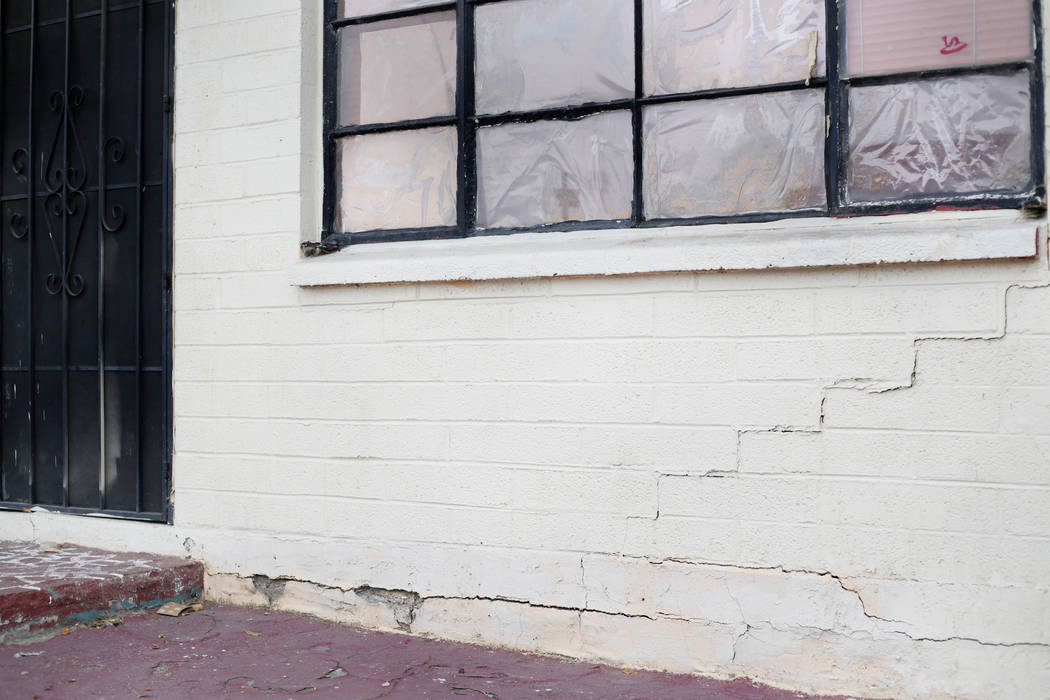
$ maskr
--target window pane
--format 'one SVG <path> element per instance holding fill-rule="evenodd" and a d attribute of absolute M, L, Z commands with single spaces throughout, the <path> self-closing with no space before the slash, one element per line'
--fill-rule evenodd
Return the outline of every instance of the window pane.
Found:
<path fill-rule="evenodd" d="M 337 227 L 343 231 L 355 231 L 432 226 L 452 226 L 456 224 L 456 168 L 457 144 L 455 127 L 438 128 L 355 136 L 339 141 Z"/>
<path fill-rule="evenodd" d="M 735 0 L 644 0 L 644 53 L 646 94 L 664 94 L 725 87 L 736 87 L 803 80 L 810 76 L 810 60 L 814 58 L 813 76 L 824 76 L 825 0 L 752 0 L 746 3 Z"/>
<path fill-rule="evenodd" d="M 646 108 L 644 115 L 644 173 L 646 217 L 651 218 L 673 218 L 815 208 L 826 205 L 824 178 L 824 101 L 822 91 L 805 90 L 660 105 Z"/>
<path fill-rule="evenodd" d="M 634 94 L 633 15 L 632 3 L 622 0 L 517 0 L 477 6 L 476 13 L 476 104 L 478 113 L 495 113 L 627 98 Z"/>
<path fill-rule="evenodd" d="M 846 70 L 851 75 L 873 74 L 967 65 L 983 64 L 1031 58 L 1033 52 L 1031 0 L 846 0 Z"/>
<path fill-rule="evenodd" d="M 849 91 L 850 121 L 849 197 L 854 201 L 891 199 L 920 194 L 1026 188 L 1030 179 L 1030 125 L 1029 82 L 1027 72 L 1006 76 L 986 75 L 854 88 Z"/>
<path fill-rule="evenodd" d="M 455 110 L 456 58 L 456 25 L 454 13 L 438 13 L 362 25 L 351 25 L 340 30 L 339 121 L 344 125 L 388 122 L 453 114 Z"/>
<path fill-rule="evenodd" d="M 445 0 L 339 0 L 338 17 L 356 17 L 412 8 L 422 7 L 440 4 Z"/>
<path fill-rule="evenodd" d="M 576 121 L 545 121 L 530 123 L 514 123 L 480 129 L 478 133 L 478 225 L 482 227 L 512 227 L 580 220 L 622 219 L 630 216 L 633 184 L 631 113 L 618 111 L 599 114 Z"/>

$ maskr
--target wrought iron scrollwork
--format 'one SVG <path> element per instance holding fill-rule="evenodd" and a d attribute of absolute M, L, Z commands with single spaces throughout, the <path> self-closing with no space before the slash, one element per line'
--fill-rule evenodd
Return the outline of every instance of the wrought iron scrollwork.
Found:
<path fill-rule="evenodd" d="M 45 287 L 50 294 L 56 295 L 64 291 L 75 298 L 85 290 L 84 277 L 73 272 L 72 268 L 82 231 L 87 209 L 87 198 L 83 191 L 87 178 L 87 163 L 76 128 L 74 113 L 84 103 L 84 90 L 79 86 L 73 86 L 64 94 L 58 90 L 50 95 L 50 107 L 58 116 L 55 131 L 43 165 L 42 178 L 48 193 L 44 200 L 44 210 L 48 223 L 48 234 L 58 270 L 46 276 Z M 63 245 L 59 245 L 58 234 L 62 222 L 66 223 Z"/>
<path fill-rule="evenodd" d="M 114 164 L 123 161 L 125 153 L 124 140 L 118 137 L 109 137 L 104 144 L 103 168 L 100 174 L 99 203 L 102 224 L 107 232 L 115 232 L 123 226 L 125 219 L 124 209 L 120 204 L 107 205 L 105 184 L 106 180 L 106 166 L 110 161 Z"/>
<path fill-rule="evenodd" d="M 12 212 L 8 222 L 10 231 L 13 237 L 17 239 L 22 239 L 27 235 L 29 230 L 27 218 L 24 214 L 17 212 Z"/>
<path fill-rule="evenodd" d="M 23 148 L 18 148 L 13 152 L 11 160 L 12 170 L 19 179 L 23 181 L 27 179 L 26 173 L 29 157 L 28 152 Z"/>
<path fill-rule="evenodd" d="M 76 112 L 85 102 L 85 93 L 82 87 L 73 85 L 67 92 L 53 91 L 49 99 L 50 110 L 56 115 L 52 138 L 46 151 L 40 154 L 41 169 L 40 179 L 45 189 L 43 209 L 47 224 L 48 237 L 55 257 L 57 270 L 46 275 L 45 286 L 50 294 L 57 295 L 63 292 L 76 298 L 85 290 L 85 281 L 82 275 L 73 272 L 73 265 L 85 222 L 89 201 L 84 191 L 88 176 L 88 163 L 77 131 Z M 119 137 L 109 137 L 104 141 L 100 164 L 98 198 L 101 227 L 112 234 L 124 226 L 126 217 L 123 205 L 108 203 L 106 185 L 107 166 L 122 162 L 125 157 L 125 142 Z M 17 148 L 11 156 L 11 169 L 20 180 L 28 182 L 30 155 L 25 148 Z M 13 211 L 8 218 L 8 227 L 13 238 L 24 239 L 30 230 L 27 214 Z"/>
<path fill-rule="evenodd" d="M 11 160 L 11 164 L 12 172 L 23 182 L 27 181 L 27 171 L 29 160 L 29 156 L 27 150 L 23 148 L 18 148 L 12 153 Z M 17 239 L 23 239 L 28 233 L 29 228 L 26 215 L 19 212 L 12 212 L 8 219 L 8 225 L 12 236 Z"/>

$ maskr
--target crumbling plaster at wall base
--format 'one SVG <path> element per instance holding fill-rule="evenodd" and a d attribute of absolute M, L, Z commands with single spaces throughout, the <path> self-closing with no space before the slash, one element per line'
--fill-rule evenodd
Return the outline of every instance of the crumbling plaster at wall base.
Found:
<path fill-rule="evenodd" d="M 1034 680 L 1050 658 L 1050 644 L 997 644 L 962 638 L 937 639 L 915 638 L 867 612 L 859 592 L 829 573 L 779 570 L 782 575 L 809 578 L 808 585 L 837 588 L 841 594 L 825 605 L 838 608 L 838 620 L 824 627 L 813 624 L 778 624 L 751 618 L 739 598 L 725 620 L 682 617 L 672 612 L 629 613 L 591 608 L 541 604 L 503 597 L 427 595 L 405 590 L 378 588 L 366 585 L 343 587 L 296 579 L 216 573 L 207 576 L 206 588 L 209 599 L 299 613 L 368 628 L 552 654 L 619 665 L 724 678 L 746 677 L 803 692 L 855 692 L 862 686 L 865 697 L 985 697 L 1007 689 L 984 688 L 975 695 L 967 695 L 981 686 L 983 671 L 1003 662 L 1033 674 Z M 923 673 L 945 663 L 944 658 L 967 659 L 967 668 L 956 669 L 956 688 L 935 688 L 922 680 Z M 686 564 L 704 570 L 723 568 L 748 576 L 747 568 Z M 979 647 L 992 647 L 991 653 L 975 653 Z"/>
<path fill-rule="evenodd" d="M 923 625 L 887 619 L 874 612 L 863 591 L 892 582 L 840 576 L 824 571 L 600 554 L 563 554 L 549 565 L 523 562 L 522 570 L 543 570 L 529 579 L 509 567 L 523 556 L 492 554 L 479 561 L 477 551 L 446 545 L 429 546 L 435 560 L 449 562 L 441 577 L 424 558 L 396 545 L 367 545 L 264 536 L 259 533 L 209 531 L 43 513 L 0 513 L 0 530 L 11 536 L 45 542 L 77 541 L 117 548 L 188 554 L 207 563 L 205 590 L 210 601 L 272 608 L 375 629 L 573 657 L 617 665 L 728 678 L 742 676 L 794 690 L 870 697 L 933 698 L 1039 697 L 1036 689 L 1050 687 L 1050 644 L 920 635 L 909 630 Z M 951 584 L 898 582 L 948 590 Z M 513 590 L 498 581 L 513 579 L 520 588 Z M 385 551 L 396 564 L 378 559 L 379 549 Z M 85 526 L 70 529 L 72 520 Z M 324 555 L 337 547 L 338 556 Z"/>

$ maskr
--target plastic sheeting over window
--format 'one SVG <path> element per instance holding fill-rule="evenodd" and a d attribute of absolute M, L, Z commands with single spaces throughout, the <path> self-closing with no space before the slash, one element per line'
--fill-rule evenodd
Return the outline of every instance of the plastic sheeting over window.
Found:
<path fill-rule="evenodd" d="M 646 94 L 664 94 L 725 87 L 738 87 L 794 81 L 824 75 L 824 57 L 825 13 L 824 0 L 644 0 L 644 78 Z M 811 72 L 811 55 L 816 61 Z"/>
<path fill-rule="evenodd" d="M 672 218 L 820 208 L 826 204 L 824 177 L 824 98 L 821 90 L 803 90 L 659 105 L 644 109 L 644 167 L 645 215 L 650 218 Z"/>
<path fill-rule="evenodd" d="M 438 226 L 454 226 L 456 222 L 456 169 L 457 141 L 454 127 L 435 128 L 354 136 L 340 140 L 338 146 L 338 224 L 343 230 L 350 231 Z"/>
<path fill-rule="evenodd" d="M 620 0 L 514 0 L 477 6 L 475 17 L 476 45 L 476 105 L 478 113 L 497 113 L 611 100 L 634 95 L 633 18 L 632 3 Z"/>
<path fill-rule="evenodd" d="M 984 64 L 1027 59 L 1033 55 L 1033 38 L 1031 16 L 1032 0 L 846 0 L 846 58 L 844 65 L 849 74 L 858 75 Z"/>
<path fill-rule="evenodd" d="M 339 0 L 338 11 L 338 17 L 355 17 L 407 9 L 425 7 L 440 4 L 445 0 Z"/>
<path fill-rule="evenodd" d="M 478 225 L 485 228 L 539 225 L 567 221 L 623 219 L 631 214 L 633 173 L 632 162 L 631 116 L 627 110 L 600 114 L 576 121 L 543 121 L 482 128 L 478 133 Z"/>
<path fill-rule="evenodd" d="M 851 201 L 886 200 L 921 194 L 999 190 L 1017 190 L 1027 186 L 1031 178 L 1031 153 L 1029 77 L 1026 71 L 1011 75 L 976 75 L 898 84 L 858 87 L 850 89 L 850 148 L 848 190 Z"/>
<path fill-rule="evenodd" d="M 1038 207 L 1045 197 L 1042 134 L 1029 122 L 1044 111 L 1042 75 L 1035 58 L 1042 35 L 1032 23 L 1034 0 L 459 0 L 325 0 L 325 71 L 339 70 L 336 94 L 325 94 L 325 160 L 336 177 L 326 180 L 324 229 L 342 245 L 367 240 L 468 236 L 550 226 L 563 230 L 628 225 L 634 226 L 930 210 L 940 206 Z"/>
<path fill-rule="evenodd" d="M 339 123 L 344 125 L 388 122 L 453 114 L 455 110 L 456 58 L 456 22 L 454 13 L 446 12 L 342 28 L 339 32 L 340 53 L 339 74 Z"/>

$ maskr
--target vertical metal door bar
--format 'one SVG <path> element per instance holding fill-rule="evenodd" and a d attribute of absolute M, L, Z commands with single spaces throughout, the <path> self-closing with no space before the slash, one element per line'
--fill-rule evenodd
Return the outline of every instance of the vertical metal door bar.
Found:
<path fill-rule="evenodd" d="M 139 45 L 138 72 L 137 137 L 136 187 L 137 203 L 136 210 L 137 264 L 136 268 L 135 331 L 136 359 L 135 386 L 135 439 L 136 471 L 135 479 L 136 487 L 136 512 L 142 512 L 142 472 L 143 468 L 142 449 L 142 293 L 143 202 L 143 166 L 144 96 L 145 30 L 145 0 L 139 0 L 138 17 L 138 39 Z"/>
<path fill-rule="evenodd" d="M 71 0 L 66 0 L 65 27 L 65 61 L 63 81 L 63 99 L 61 119 L 62 127 L 62 174 L 61 178 L 62 194 L 62 239 L 60 275 L 62 276 L 60 290 L 62 313 L 62 427 L 63 457 L 62 506 L 69 507 L 69 395 L 69 314 L 68 303 L 69 295 L 66 290 L 66 278 L 68 247 L 69 162 L 68 133 L 71 106 L 70 101 L 69 74 L 71 54 Z"/>
<path fill-rule="evenodd" d="M 164 60 L 165 104 L 163 142 L 163 165 L 162 184 L 163 214 L 162 229 L 164 237 L 161 248 L 162 262 L 162 320 L 162 377 L 164 433 L 164 451 L 161 508 L 170 524 L 172 520 L 169 498 L 173 447 L 172 442 L 171 370 L 172 342 L 172 277 L 170 249 L 173 245 L 172 228 L 172 195 L 170 186 L 172 162 L 171 155 L 174 113 L 172 24 L 173 20 L 174 2 L 166 2 L 164 16 Z"/>
<path fill-rule="evenodd" d="M 31 0 L 29 73 L 28 94 L 27 192 L 28 196 L 27 211 L 28 230 L 27 235 L 27 276 L 28 380 L 27 408 L 29 427 L 29 438 L 28 503 L 35 503 L 36 439 L 35 394 L 36 388 L 35 363 L 35 336 L 33 306 L 33 249 L 36 237 L 35 224 L 34 167 L 34 128 L 33 109 L 35 80 L 36 48 L 37 0 Z"/>
<path fill-rule="evenodd" d="M 106 200 L 105 161 L 105 91 L 108 0 L 101 0 L 100 14 L 98 116 L 98 137 L 97 141 L 98 155 L 97 231 L 97 257 L 98 261 L 97 280 L 97 350 L 99 406 L 99 460 L 98 509 L 103 510 L 106 504 L 106 447 L 105 404 L 104 301 L 105 233 L 103 205 Z"/>
<path fill-rule="evenodd" d="M 0 162 L 4 157 L 4 135 L 4 115 L 3 102 L 5 98 L 5 90 L 4 35 L 3 12 L 4 0 L 0 0 Z M 4 407 L 0 405 L 0 500 L 7 500 L 7 491 L 5 487 L 7 471 L 4 467 L 3 461 L 5 454 L 3 447 L 2 412 Z M 0 284 L 0 357 L 4 346 L 3 327 L 3 321 L 4 295 Z M 6 246 L 6 238 L 0 230 L 0 260 L 3 260 L 3 253 Z M 12 459 L 10 468 L 17 468 L 17 463 Z M 5 380 L 0 376 L 0 382 Z"/>

